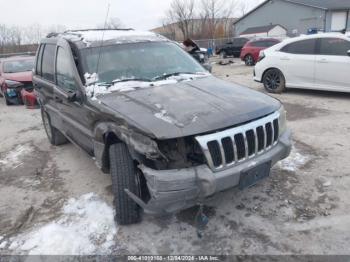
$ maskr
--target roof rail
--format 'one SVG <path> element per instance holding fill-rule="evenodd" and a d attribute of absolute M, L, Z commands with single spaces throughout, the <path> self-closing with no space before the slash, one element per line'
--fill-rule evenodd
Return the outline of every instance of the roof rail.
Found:
<path fill-rule="evenodd" d="M 63 33 L 78 32 L 94 31 L 108 31 L 112 30 L 117 31 L 131 31 L 135 29 L 131 28 L 127 28 L 113 29 L 107 29 L 109 28 L 103 29 L 98 29 L 94 28 L 96 29 L 85 29 L 69 30 L 68 30 Z"/>
<path fill-rule="evenodd" d="M 52 33 L 47 34 L 46 38 L 50 38 L 60 36 L 58 35 L 73 33 L 80 32 L 97 31 L 108 31 L 112 30 L 113 31 L 131 31 L 135 30 L 133 28 L 117 29 L 98 29 L 94 28 L 96 29 L 87 29 L 67 30 L 62 33 L 50 32 Z"/>

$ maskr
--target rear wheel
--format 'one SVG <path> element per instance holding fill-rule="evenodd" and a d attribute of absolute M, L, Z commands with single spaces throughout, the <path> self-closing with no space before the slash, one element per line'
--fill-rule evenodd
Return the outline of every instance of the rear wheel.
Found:
<path fill-rule="evenodd" d="M 267 91 L 271 93 L 282 93 L 284 90 L 285 92 L 285 78 L 281 71 L 277 69 L 270 69 L 264 74 L 263 81 L 264 86 Z"/>
<path fill-rule="evenodd" d="M 41 113 L 42 117 L 43 124 L 48 138 L 51 144 L 57 146 L 64 144 L 68 142 L 67 138 L 57 129 L 51 125 L 51 121 L 50 117 L 47 112 L 46 112 L 42 109 Z"/>
<path fill-rule="evenodd" d="M 121 143 L 111 145 L 109 150 L 110 164 L 110 172 L 112 180 L 112 185 L 114 197 L 114 201 L 116 212 L 116 220 L 118 224 L 123 225 L 135 224 L 141 221 L 141 208 L 137 205 L 135 201 L 130 198 L 125 191 L 126 189 L 140 198 L 142 194 L 141 189 L 141 184 L 140 175 L 136 166 L 135 165 L 125 144 Z"/>
<path fill-rule="evenodd" d="M 246 55 L 244 60 L 246 65 L 249 66 L 253 66 L 255 63 L 254 59 L 252 55 Z"/>

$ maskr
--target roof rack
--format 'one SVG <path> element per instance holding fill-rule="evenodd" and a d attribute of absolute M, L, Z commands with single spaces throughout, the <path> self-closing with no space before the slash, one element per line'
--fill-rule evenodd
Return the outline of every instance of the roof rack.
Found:
<path fill-rule="evenodd" d="M 94 28 L 96 29 L 85 29 L 69 30 L 68 30 L 63 33 L 78 32 L 94 31 L 112 31 L 110 30 L 115 31 L 131 31 L 135 29 L 131 28 L 127 28 L 123 29 L 125 28 L 115 29 L 107 29 L 109 28 L 103 29 L 98 29 Z"/>
<path fill-rule="evenodd" d="M 96 29 L 83 29 L 71 30 L 67 30 L 62 33 L 56 33 L 54 32 L 47 34 L 46 38 L 50 38 L 60 36 L 58 35 L 73 33 L 80 32 L 97 31 L 131 31 L 135 30 L 133 28 L 117 29 L 98 29 L 94 28 Z"/>

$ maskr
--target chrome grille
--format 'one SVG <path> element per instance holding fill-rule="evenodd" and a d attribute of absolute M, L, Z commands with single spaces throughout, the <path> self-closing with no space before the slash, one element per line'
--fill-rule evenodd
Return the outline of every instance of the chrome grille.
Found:
<path fill-rule="evenodd" d="M 260 154 L 270 149 L 277 144 L 279 136 L 279 113 L 277 112 L 269 116 L 247 124 L 223 131 L 203 136 L 197 136 L 196 139 L 202 149 L 210 168 L 214 171 L 219 171 L 226 169 L 255 157 Z"/>

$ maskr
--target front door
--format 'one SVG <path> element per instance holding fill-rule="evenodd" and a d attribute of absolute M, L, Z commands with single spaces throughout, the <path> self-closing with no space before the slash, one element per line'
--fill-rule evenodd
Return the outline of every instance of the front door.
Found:
<path fill-rule="evenodd" d="M 83 102 L 83 97 L 79 96 L 81 93 L 79 89 L 79 81 L 77 71 L 69 45 L 59 45 L 57 50 L 56 61 L 56 87 L 54 96 L 57 104 L 60 110 L 61 117 L 63 121 L 64 126 L 63 130 L 66 136 L 75 143 L 77 144 L 90 154 L 93 155 L 93 147 L 91 123 L 89 121 L 88 113 L 89 111 Z"/>
<path fill-rule="evenodd" d="M 321 38 L 319 41 L 317 54 L 316 58 L 315 77 L 315 81 L 317 88 L 321 89 L 339 91 L 350 91 L 350 58 L 348 52 L 350 49 L 350 41 L 340 38 L 333 37 L 331 38 Z"/>

